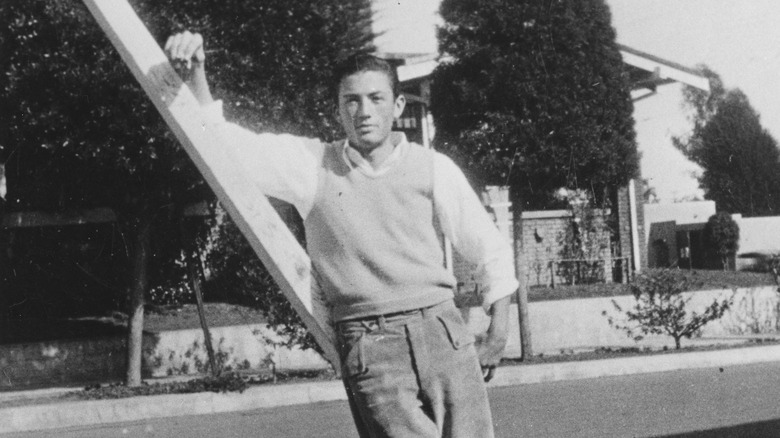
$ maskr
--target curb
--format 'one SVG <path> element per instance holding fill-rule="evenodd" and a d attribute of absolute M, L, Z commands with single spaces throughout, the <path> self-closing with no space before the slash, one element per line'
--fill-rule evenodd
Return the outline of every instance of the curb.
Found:
<path fill-rule="evenodd" d="M 346 394 L 340 381 L 306 383 L 251 387 L 242 393 L 203 393 L 148 396 L 109 400 L 98 400 L 14 407 L 0 410 L 0 434 L 8 433 L 135 421 L 144 419 L 232 412 L 328 401 L 346 400 Z M 720 367 L 780 361 L 780 346 L 762 346 L 704 352 L 678 353 L 638 357 L 502 367 L 488 388 L 560 381 L 714 367 Z"/>

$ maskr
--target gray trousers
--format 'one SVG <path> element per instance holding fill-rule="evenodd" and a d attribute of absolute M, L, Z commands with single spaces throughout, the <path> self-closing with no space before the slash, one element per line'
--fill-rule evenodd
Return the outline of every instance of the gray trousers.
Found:
<path fill-rule="evenodd" d="M 337 328 L 342 365 L 343 378 L 355 422 L 361 438 L 401 437 L 489 438 L 494 436 L 491 415 L 485 386 L 474 346 L 474 338 L 469 332 L 452 300 L 431 307 L 395 314 L 354 320 L 338 323 Z"/>

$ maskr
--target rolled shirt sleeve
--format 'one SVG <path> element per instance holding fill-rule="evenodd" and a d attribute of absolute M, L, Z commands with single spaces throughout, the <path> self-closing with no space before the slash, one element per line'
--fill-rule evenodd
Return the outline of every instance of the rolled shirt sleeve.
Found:
<path fill-rule="evenodd" d="M 216 129 L 224 147 L 237 167 L 236 171 L 244 171 L 259 193 L 277 198 L 294 205 L 304 219 L 312 209 L 317 190 L 318 170 L 321 161 L 324 146 L 319 140 L 289 135 L 259 134 L 233 123 L 227 122 L 224 118 L 221 100 L 201 108 L 206 124 L 205 129 Z M 313 307 L 312 311 L 332 326 L 330 307 L 322 291 L 315 282 L 311 289 Z"/>
<path fill-rule="evenodd" d="M 302 217 L 306 217 L 311 210 L 316 194 L 318 178 L 317 170 L 322 157 L 323 145 L 318 139 L 307 138 L 284 134 L 257 133 L 225 120 L 222 109 L 222 101 L 217 101 L 203 108 L 205 118 L 210 127 L 219 131 L 219 138 L 224 142 L 224 146 L 240 170 L 246 174 L 260 192 L 268 196 L 277 198 L 294 205 Z"/>
<path fill-rule="evenodd" d="M 454 250 L 468 262 L 477 266 L 476 279 L 481 286 L 482 305 L 487 313 L 494 302 L 512 294 L 519 286 L 515 275 L 513 250 L 506 238 L 499 232 L 461 170 L 446 156 L 437 152 L 434 161 L 434 187 L 433 194 L 436 211 L 442 231 L 452 244 Z"/>

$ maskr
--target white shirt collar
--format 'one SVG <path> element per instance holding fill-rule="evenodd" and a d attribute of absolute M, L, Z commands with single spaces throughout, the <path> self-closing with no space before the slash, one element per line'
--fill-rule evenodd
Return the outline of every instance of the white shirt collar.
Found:
<path fill-rule="evenodd" d="M 343 151 L 343 156 L 345 161 L 350 167 L 358 170 L 367 176 L 372 177 L 377 177 L 383 175 L 392 168 L 394 164 L 400 160 L 405 154 L 408 149 L 409 144 L 404 133 L 395 131 L 391 133 L 391 140 L 395 146 L 391 153 L 379 167 L 375 169 L 356 149 L 350 146 L 348 140 L 344 140 Z"/>

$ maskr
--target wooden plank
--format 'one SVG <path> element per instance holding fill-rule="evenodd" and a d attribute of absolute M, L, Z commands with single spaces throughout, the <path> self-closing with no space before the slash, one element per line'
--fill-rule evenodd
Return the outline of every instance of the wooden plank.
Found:
<path fill-rule="evenodd" d="M 88 8 L 213 190 L 314 337 L 335 369 L 340 370 L 334 334 L 328 322 L 327 310 L 312 275 L 310 259 L 263 194 L 247 189 L 254 186 L 229 157 L 217 133 L 210 129 L 195 98 L 176 73 L 163 52 L 126 0 L 84 0 Z"/>

